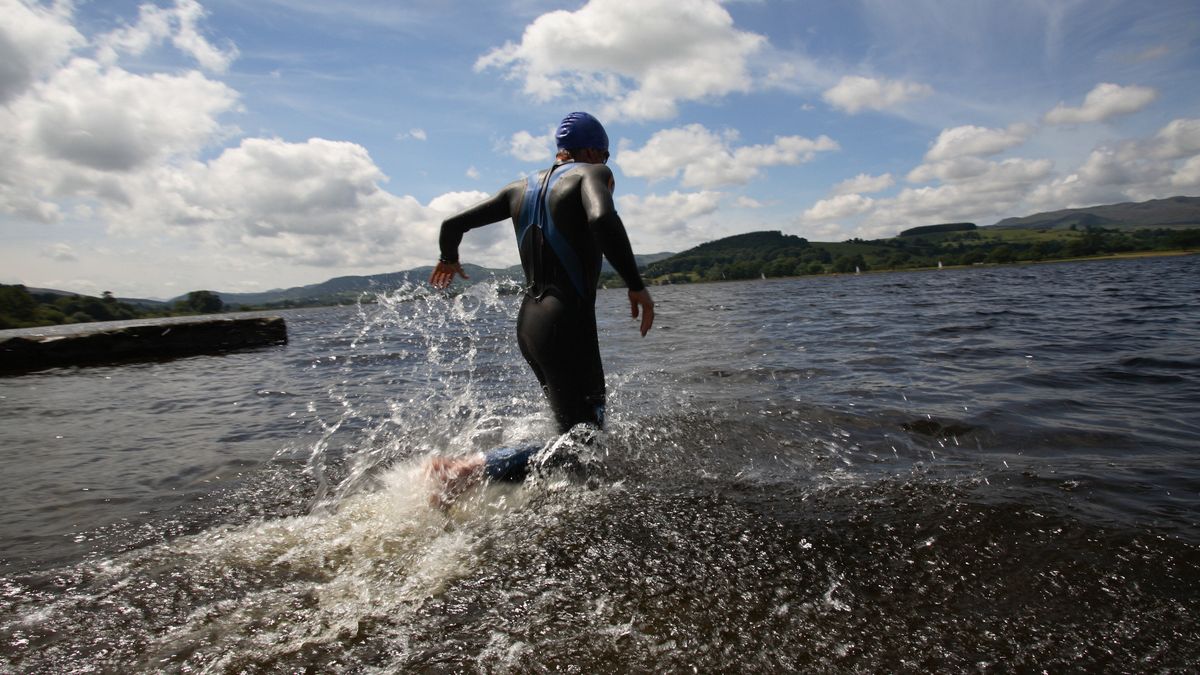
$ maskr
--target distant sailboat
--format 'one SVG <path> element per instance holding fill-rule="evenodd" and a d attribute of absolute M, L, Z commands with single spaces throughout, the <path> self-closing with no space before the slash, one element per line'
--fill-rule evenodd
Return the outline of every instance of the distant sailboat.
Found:
<path fill-rule="evenodd" d="M 767 276 L 766 278 L 765 273 L 760 273 L 760 275 L 762 280 L 766 280 Z"/>
<path fill-rule="evenodd" d="M 855 268 L 855 274 L 861 274 L 861 271 L 859 267 L 857 265 Z"/>
<path fill-rule="evenodd" d="M 938 263 L 938 269 L 943 269 L 943 265 L 942 261 L 939 260 Z"/>

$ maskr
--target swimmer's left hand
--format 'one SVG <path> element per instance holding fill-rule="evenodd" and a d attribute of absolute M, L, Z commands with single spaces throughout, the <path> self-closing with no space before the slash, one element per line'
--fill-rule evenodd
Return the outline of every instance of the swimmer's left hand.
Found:
<path fill-rule="evenodd" d="M 449 287 L 452 282 L 455 275 L 461 276 L 464 279 L 469 279 L 459 263 L 450 263 L 439 261 L 431 274 L 429 283 L 439 290 Z"/>
<path fill-rule="evenodd" d="M 640 332 L 643 337 L 651 330 L 654 319 L 654 302 L 648 290 L 644 289 L 638 291 L 629 290 L 628 294 L 631 306 L 631 316 L 636 319 L 641 313 Z"/>

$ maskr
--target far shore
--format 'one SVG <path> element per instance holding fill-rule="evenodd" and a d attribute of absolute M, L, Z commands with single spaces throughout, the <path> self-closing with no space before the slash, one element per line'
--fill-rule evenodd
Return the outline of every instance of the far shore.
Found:
<path fill-rule="evenodd" d="M 1009 263 L 977 263 L 969 265 L 961 265 L 945 266 L 941 268 L 931 267 L 873 270 L 880 272 L 896 272 L 947 269 L 961 269 L 987 267 L 1017 266 L 1074 262 L 1161 257 L 1174 257 L 1196 255 L 1198 251 L 1186 250 L 1184 251 L 1145 251 L 1122 253 L 1117 253 L 1100 256 L 1089 256 L 1070 258 L 1061 258 L 1042 260 L 1022 260 Z"/>
<path fill-rule="evenodd" d="M 51 324 L 22 328 L 0 329 L 0 335 L 7 337 L 27 336 L 32 337 L 62 336 L 97 331 L 113 325 L 132 327 L 147 325 L 170 325 L 174 323 L 185 323 L 201 319 L 260 318 L 272 316 L 282 311 L 347 306 L 354 305 L 332 304 L 324 305 L 315 304 L 290 307 L 261 308 L 246 310 L 236 309 L 215 314 L 135 319 L 111 322 L 105 321 L 65 324 Z M 947 265 L 943 267 L 917 267 L 893 269 L 874 269 L 856 273 L 869 275 L 896 273 L 970 269 L 1109 260 L 1190 256 L 1200 252 L 1193 250 L 1177 251 L 1146 251 L 1110 254 L 1106 255 L 1033 261 L 1026 260 L 1009 263 L 977 263 L 969 265 Z M 673 283 L 647 279 L 646 283 L 654 287 L 750 281 L 769 281 L 856 276 L 855 272 L 827 272 L 820 274 L 738 279 L 702 280 Z M 603 286 L 604 290 L 619 290 L 625 286 Z M 374 304 L 374 298 L 361 299 L 360 304 Z"/>
<path fill-rule="evenodd" d="M 1200 251 L 1184 250 L 1182 251 L 1144 251 L 1069 258 L 1060 258 L 1045 260 L 1022 260 L 1009 263 L 974 263 L 970 265 L 954 265 L 900 268 L 874 269 L 861 272 L 828 272 L 820 274 L 783 276 L 762 278 L 704 280 L 673 283 L 656 282 L 650 279 L 647 283 L 654 286 L 685 285 L 732 282 L 837 277 L 878 274 L 988 268 L 1078 262 L 1163 257 L 1177 257 L 1195 255 Z"/>

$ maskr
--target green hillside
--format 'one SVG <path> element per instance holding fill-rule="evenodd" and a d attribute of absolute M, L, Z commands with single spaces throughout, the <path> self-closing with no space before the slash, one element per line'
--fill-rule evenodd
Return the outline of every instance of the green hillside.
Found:
<path fill-rule="evenodd" d="M 842 242 L 813 242 L 777 231 L 754 232 L 711 241 L 647 266 L 645 276 L 653 283 L 672 283 L 791 276 L 875 270 L 892 270 L 989 263 L 994 264 L 1089 257 L 1118 254 L 1200 249 L 1200 197 L 1180 197 L 1064 210 L 1006 219 L 992 226 L 978 227 L 972 223 L 949 223 L 909 228 L 896 237 L 866 241 L 857 238 Z"/>
<path fill-rule="evenodd" d="M 120 299 L 107 292 L 100 297 L 78 295 L 50 289 L 29 289 L 22 285 L 0 285 L 0 329 L 30 328 L 39 326 L 126 320 L 217 313 L 224 309 L 220 296 L 210 291 L 193 291 L 171 304 L 139 299 Z"/>
<path fill-rule="evenodd" d="M 809 242 L 801 238 L 776 232 L 755 232 L 706 243 L 648 266 L 644 275 L 654 283 L 673 283 L 792 276 L 877 270 L 894 270 L 989 263 L 995 264 L 1077 258 L 1128 253 L 1200 249 L 1200 229 L 1170 229 L 1164 228 L 1125 230 L 1097 228 L 1054 229 L 1004 228 L 988 227 L 969 230 L 937 231 L 869 241 L 854 239 L 843 242 Z"/>

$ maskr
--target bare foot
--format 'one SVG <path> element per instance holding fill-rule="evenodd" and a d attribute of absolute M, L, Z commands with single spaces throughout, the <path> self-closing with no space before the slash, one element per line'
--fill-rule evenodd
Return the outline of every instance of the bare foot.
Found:
<path fill-rule="evenodd" d="M 426 474 L 433 484 L 429 499 L 430 505 L 444 510 L 449 508 L 461 494 L 482 480 L 485 461 L 482 453 L 456 457 L 435 456 L 430 458 L 426 466 Z"/>

